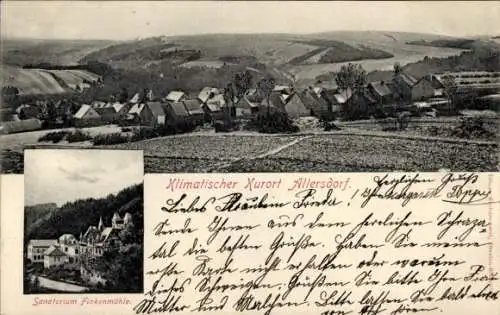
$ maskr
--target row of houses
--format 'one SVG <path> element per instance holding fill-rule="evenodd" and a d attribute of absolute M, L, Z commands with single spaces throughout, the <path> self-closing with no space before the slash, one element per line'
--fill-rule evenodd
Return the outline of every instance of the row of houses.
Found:
<path fill-rule="evenodd" d="M 287 85 L 276 85 L 269 95 L 256 88 L 250 88 L 239 98 L 228 99 L 223 90 L 215 87 L 204 87 L 194 98 L 181 91 L 171 91 L 162 99 L 155 98 L 151 90 L 141 97 L 137 92 L 127 103 L 111 102 L 95 102 L 81 106 L 76 113 L 70 113 L 76 127 L 85 127 L 111 123 L 122 123 L 132 125 L 145 125 L 149 126 L 191 123 L 198 124 L 203 122 L 221 119 L 229 115 L 235 118 L 245 118 L 276 111 L 286 112 L 291 119 L 306 116 L 314 116 L 334 118 L 350 112 L 354 118 L 372 115 L 379 109 L 388 106 L 394 107 L 400 105 L 432 103 L 433 104 L 447 104 L 446 94 L 450 79 L 455 87 L 455 92 L 460 95 L 472 94 L 481 96 L 497 94 L 500 89 L 500 72 L 480 72 L 458 72 L 428 75 L 418 79 L 404 72 L 396 73 L 390 81 L 370 81 L 362 90 L 355 94 L 350 89 L 340 90 L 335 85 L 319 84 L 299 90 Z M 35 105 L 21 105 L 16 111 L 21 119 L 39 118 L 43 106 Z M 37 125 L 32 123 L 33 128 Z"/>

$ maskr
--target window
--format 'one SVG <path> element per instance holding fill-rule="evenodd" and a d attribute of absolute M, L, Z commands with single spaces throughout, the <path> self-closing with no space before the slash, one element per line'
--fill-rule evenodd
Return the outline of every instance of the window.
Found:
<path fill-rule="evenodd" d="M 68 252 L 68 247 L 65 247 L 65 252 Z"/>
<path fill-rule="evenodd" d="M 78 254 L 78 249 L 75 249 L 75 254 Z"/>

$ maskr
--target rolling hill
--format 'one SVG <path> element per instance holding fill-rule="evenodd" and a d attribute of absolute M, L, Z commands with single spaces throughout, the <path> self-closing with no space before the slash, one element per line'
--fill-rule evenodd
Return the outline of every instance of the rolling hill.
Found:
<path fill-rule="evenodd" d="M 46 62 L 61 64 L 75 63 L 85 64 L 92 61 L 102 62 L 130 73 L 129 77 L 136 77 L 138 83 L 150 83 L 171 88 L 196 89 L 208 85 L 225 85 L 235 72 L 245 69 L 253 69 L 262 75 L 271 74 L 279 81 L 293 81 L 298 86 L 313 81 L 320 75 L 339 70 L 342 65 L 351 62 L 361 63 L 368 72 L 379 70 L 391 70 L 396 61 L 403 65 L 420 61 L 426 57 L 431 58 L 436 57 L 440 58 L 458 55 L 468 47 L 450 47 L 443 45 L 436 47 L 429 43 L 444 42 L 456 40 L 452 37 L 428 34 L 372 31 L 337 31 L 302 35 L 290 34 L 215 34 L 180 36 L 161 36 L 125 41 L 17 41 L 5 40 L 2 62 L 9 65 L 20 65 Z M 196 80 L 193 84 L 185 85 L 190 80 Z M 414 45 L 419 42 L 426 45 Z M 114 82 L 120 78 L 114 77 Z"/>

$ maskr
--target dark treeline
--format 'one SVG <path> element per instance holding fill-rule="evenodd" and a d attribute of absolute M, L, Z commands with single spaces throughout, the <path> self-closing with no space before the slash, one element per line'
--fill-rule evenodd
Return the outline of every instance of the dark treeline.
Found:
<path fill-rule="evenodd" d="M 59 208 L 54 209 L 44 215 L 30 225 L 25 227 L 25 242 L 31 239 L 56 239 L 63 234 L 67 233 L 72 234 L 78 238 L 80 234 L 85 232 L 87 228 L 91 225 L 97 226 L 101 215 L 106 226 L 110 226 L 112 217 L 114 212 L 118 212 L 122 217 L 128 211 L 132 216 L 137 235 L 142 235 L 143 225 L 143 184 L 139 184 L 124 189 L 115 195 L 111 194 L 104 198 L 97 199 L 91 198 L 78 200 L 64 204 Z"/>

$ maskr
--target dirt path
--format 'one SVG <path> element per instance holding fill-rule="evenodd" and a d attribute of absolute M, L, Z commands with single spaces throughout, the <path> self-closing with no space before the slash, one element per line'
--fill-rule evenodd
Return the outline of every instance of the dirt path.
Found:
<path fill-rule="evenodd" d="M 233 164 L 239 161 L 244 160 L 252 160 L 262 158 L 269 156 L 274 155 L 285 149 L 286 149 L 304 140 L 312 137 L 312 135 L 307 135 L 309 136 L 304 136 L 291 141 L 287 143 L 272 149 L 264 153 L 252 156 L 240 158 L 235 159 L 229 162 L 219 164 L 215 165 L 208 169 L 203 170 L 203 172 L 213 172 L 219 170 L 223 168 L 229 167 Z"/>
<path fill-rule="evenodd" d="M 53 280 L 39 276 L 38 275 L 39 282 L 42 287 L 59 291 L 68 292 L 84 292 L 88 290 L 89 289 L 85 287 L 72 284 Z"/>

